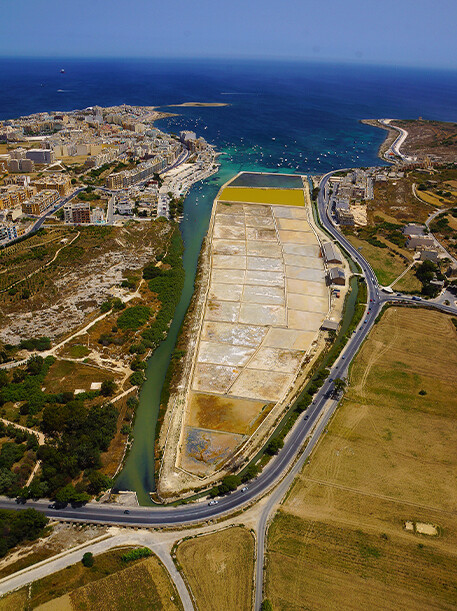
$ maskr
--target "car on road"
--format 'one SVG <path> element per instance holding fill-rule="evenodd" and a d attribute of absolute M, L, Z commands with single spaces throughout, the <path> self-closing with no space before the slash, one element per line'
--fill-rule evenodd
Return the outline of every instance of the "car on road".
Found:
<path fill-rule="evenodd" d="M 241 492 L 246 492 L 248 489 L 247 485 L 246 487 L 245 485 L 242 489 L 241 487 Z"/>
<path fill-rule="evenodd" d="M 130 514 L 130 510 L 126 509 L 125 511 L 124 509 L 124 514 Z"/>
<path fill-rule="evenodd" d="M 218 500 L 214 500 L 216 499 L 212 500 L 208 503 L 209 506 L 213 506 L 217 504 L 218 504 Z"/>

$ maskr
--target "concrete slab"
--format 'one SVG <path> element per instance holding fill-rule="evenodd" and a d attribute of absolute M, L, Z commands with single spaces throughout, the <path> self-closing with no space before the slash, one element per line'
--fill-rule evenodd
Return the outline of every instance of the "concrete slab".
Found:
<path fill-rule="evenodd" d="M 320 269 L 323 270 L 323 263 L 322 259 L 314 257 L 309 257 L 292 254 L 284 254 L 284 261 L 286 265 L 316 269 Z"/>
<path fill-rule="evenodd" d="M 196 363 L 194 370 L 192 389 L 198 391 L 211 392 L 219 394 L 223 394 L 226 393 L 229 387 L 239 374 L 241 370 L 236 368 L 212 364 Z"/>
<path fill-rule="evenodd" d="M 291 329 L 277 328 L 270 328 L 264 341 L 262 346 L 269 347 L 307 351 L 311 345 L 316 335 L 316 331 L 299 331 Z"/>
<path fill-rule="evenodd" d="M 277 401 L 284 395 L 291 383 L 294 376 L 284 373 L 251 369 L 244 369 L 238 378 L 233 384 L 228 394 L 232 396 L 249 398 L 268 401 Z"/>
<path fill-rule="evenodd" d="M 296 278 L 294 279 L 306 280 L 314 282 L 324 282 L 325 276 L 323 270 L 299 267 L 290 266 L 286 266 L 286 278 L 291 279 Z"/>
<path fill-rule="evenodd" d="M 273 214 L 277 219 L 281 218 L 296 219 L 307 219 L 306 208 L 294 207 L 272 206 L 272 210 Z"/>
<path fill-rule="evenodd" d="M 255 217 L 263 216 L 267 216 L 272 217 L 272 211 L 271 207 L 267 205 L 257 204 L 244 204 L 243 206 L 244 212 L 246 216 L 257 216 Z"/>
<path fill-rule="evenodd" d="M 301 363 L 305 352 L 294 350 L 286 350 L 281 348 L 265 347 L 261 347 L 255 355 L 249 362 L 247 366 L 250 369 L 266 370 L 287 373 L 297 370 Z"/>
<path fill-rule="evenodd" d="M 282 258 L 253 257 L 249 256 L 247 258 L 247 270 L 260 270 L 282 272 L 284 268 Z"/>
<path fill-rule="evenodd" d="M 235 269 L 230 270 L 222 269 L 214 269 L 211 273 L 211 281 L 214 283 L 218 283 L 239 284 L 244 282 L 245 274 L 245 270 Z"/>
<path fill-rule="evenodd" d="M 272 286 L 250 285 L 245 285 L 241 301 L 246 302 L 262 304 L 279 305 L 285 305 L 285 292 L 283 288 Z"/>
<path fill-rule="evenodd" d="M 232 226 L 232 225 L 244 227 L 245 223 L 245 218 L 244 214 L 224 214 L 218 213 L 215 217 L 215 225 L 225 225 Z"/>
<path fill-rule="evenodd" d="M 288 310 L 288 328 L 293 329 L 314 331 L 316 333 L 317 329 L 319 329 L 325 317 L 325 315 L 321 313 L 317 313 L 301 311 L 297 310 Z"/>
<path fill-rule="evenodd" d="M 216 255 L 212 255 L 212 265 L 214 268 L 235 269 L 246 269 L 246 257 L 239 255 Z"/>
<path fill-rule="evenodd" d="M 246 255 L 246 242 L 239 240 L 230 240 L 214 239 L 212 242 L 212 254 L 231 255 Z"/>
<path fill-rule="evenodd" d="M 287 278 L 286 283 L 287 291 L 290 293 L 318 296 L 324 296 L 328 301 L 328 289 L 325 284 L 321 281 L 311 281 L 299 279 Z"/>
<path fill-rule="evenodd" d="M 236 226 L 227 226 L 218 224 L 214 226 L 213 237 L 218 238 L 224 239 L 245 240 L 245 228 Z"/>
<path fill-rule="evenodd" d="M 257 256 L 272 257 L 276 258 L 282 256 L 282 251 L 281 247 L 279 243 L 275 243 L 262 241 L 246 241 L 246 251 L 247 255 L 252 256 Z"/>
<path fill-rule="evenodd" d="M 245 284 L 256 285 L 275 286 L 284 287 L 285 277 L 283 272 L 270 271 L 252 270 L 247 270 L 245 277 Z"/>
<path fill-rule="evenodd" d="M 311 232 L 288 231 L 284 230 L 278 230 L 280 241 L 283 243 L 288 243 L 303 244 L 307 245 L 312 244 L 316 244 L 317 242 L 315 235 Z"/>
<path fill-rule="evenodd" d="M 241 299 L 243 286 L 242 284 L 212 283 L 210 287 L 209 292 L 209 298 L 213 300 L 219 301 L 237 301 Z"/>
<path fill-rule="evenodd" d="M 300 231 L 307 232 L 311 232 L 312 230 L 309 224 L 306 220 L 294 219 L 277 218 L 276 222 L 279 230 L 283 230 Z"/>
<path fill-rule="evenodd" d="M 205 312 L 205 320 L 216 321 L 237 322 L 240 309 L 240 303 L 236 302 L 224 301 L 208 300 Z"/>
<path fill-rule="evenodd" d="M 246 324 L 253 324 L 277 326 L 284 326 L 286 323 L 286 314 L 284 306 L 253 304 L 241 302 L 239 321 Z"/>
<path fill-rule="evenodd" d="M 328 299 L 324 297 L 288 293 L 287 298 L 287 306 L 289 309 L 320 313 L 326 314 L 328 311 Z"/>
<path fill-rule="evenodd" d="M 212 322 L 204 322 L 202 328 L 201 339 L 204 340 L 218 342 L 224 342 L 235 345 L 241 345 L 257 347 L 266 336 L 269 329 L 263 326 L 247 325 L 236 323 Z"/>
<path fill-rule="evenodd" d="M 232 203 L 218 202 L 216 210 L 216 214 L 244 214 L 244 208 L 242 204 L 236 203 Z"/>
<path fill-rule="evenodd" d="M 245 222 L 246 226 L 256 227 L 263 228 L 269 228 L 274 229 L 275 227 L 273 217 L 261 216 L 260 217 L 253 215 L 247 215 L 245 218 Z"/>
<path fill-rule="evenodd" d="M 251 227 L 246 227 L 246 240 L 254 240 L 271 241 L 276 242 L 277 240 L 276 231 L 272 229 L 266 229 Z"/>
<path fill-rule="evenodd" d="M 286 254 L 292 254 L 304 256 L 309 257 L 319 257 L 320 247 L 316 244 L 309 244 L 307 245 L 303 244 L 299 244 L 287 243 L 283 245 L 283 252 Z"/>
<path fill-rule="evenodd" d="M 244 366 L 255 352 L 255 348 L 251 347 L 237 345 L 233 345 L 226 343 L 221 343 L 201 341 L 197 358 L 198 363 L 212 363 L 220 365 L 235 366 Z"/>

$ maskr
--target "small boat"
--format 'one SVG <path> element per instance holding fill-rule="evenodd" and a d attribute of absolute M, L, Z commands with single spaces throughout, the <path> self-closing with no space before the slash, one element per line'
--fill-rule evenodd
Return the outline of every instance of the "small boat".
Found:
<path fill-rule="evenodd" d="M 64 74 L 65 72 L 66 71 L 62 68 L 60 71 L 61 74 Z"/>

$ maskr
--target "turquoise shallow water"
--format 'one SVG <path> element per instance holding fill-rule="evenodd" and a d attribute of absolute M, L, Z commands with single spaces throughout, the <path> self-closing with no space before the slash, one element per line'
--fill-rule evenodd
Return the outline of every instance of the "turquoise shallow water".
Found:
<path fill-rule="evenodd" d="M 337 167 L 374 165 L 378 163 L 377 150 L 384 137 L 383 131 L 360 124 L 360 118 L 394 117 L 435 119 L 457 121 L 457 72 L 453 72 L 343 65 L 269 62 L 157 60 L 80 60 L 0 59 L 0 120 L 40 111 L 69 110 L 95 105 L 108 106 L 117 104 L 164 105 L 193 101 L 228 103 L 225 107 L 163 108 L 180 114 L 160 122 L 158 126 L 171 132 L 187 129 L 195 130 L 221 151 L 221 169 L 218 175 L 193 188 L 186 200 L 182 228 L 185 245 L 184 262 L 186 273 L 185 287 L 167 340 L 163 342 L 149 362 L 135 426 L 135 441 L 123 471 L 117 481 L 118 489 L 136 489 L 141 502 L 148 502 L 148 492 L 154 489 L 153 461 L 156 417 L 161 388 L 178 332 L 192 294 L 194 277 L 202 239 L 207 230 L 212 202 L 220 186 L 240 171 L 276 171 L 298 173 L 323 173 Z"/>

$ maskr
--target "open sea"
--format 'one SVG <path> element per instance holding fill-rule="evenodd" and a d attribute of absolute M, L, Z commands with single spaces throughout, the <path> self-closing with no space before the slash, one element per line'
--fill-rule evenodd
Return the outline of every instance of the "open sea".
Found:
<path fill-rule="evenodd" d="M 203 183 L 194 186 L 186 199 L 181 228 L 185 245 L 184 262 L 186 273 L 185 287 L 167 338 L 148 361 L 147 380 L 141 392 L 134 430 L 135 440 L 124 469 L 116 481 L 116 489 L 136 490 L 140 503 L 149 503 L 148 492 L 154 489 L 154 439 L 161 387 L 180 326 L 191 298 L 196 267 L 202 239 L 206 233 L 213 200 L 220 186 L 240 170 L 323 173 L 335 168 L 382 164 L 376 153 L 386 132 L 359 123 L 362 118 L 418 118 L 457 121 L 457 72 L 384 67 L 306 63 L 180 60 L 82 60 L 0 59 L 0 120 L 42 111 L 79 109 L 94 105 L 107 106 L 122 104 L 164 106 L 163 110 L 180 115 L 157 122 L 157 126 L 166 131 L 192 130 L 218 148 L 221 165 L 219 173 Z M 224 107 L 169 108 L 165 106 L 185 102 L 215 102 L 229 104 Z"/>

